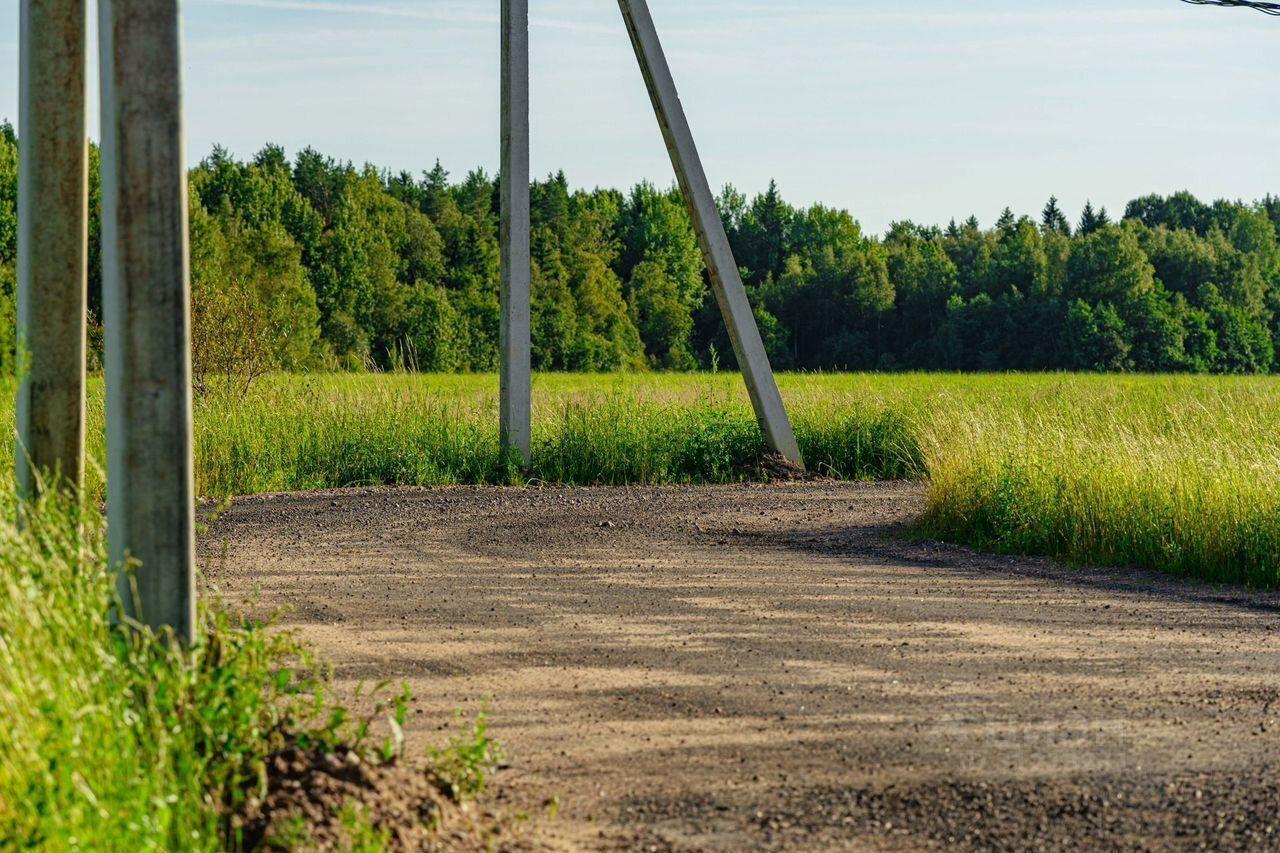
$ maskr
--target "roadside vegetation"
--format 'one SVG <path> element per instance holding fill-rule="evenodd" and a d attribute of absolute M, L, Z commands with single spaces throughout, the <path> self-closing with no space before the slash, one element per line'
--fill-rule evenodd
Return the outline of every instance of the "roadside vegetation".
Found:
<path fill-rule="evenodd" d="M 435 770 L 402 763 L 400 731 L 409 697 L 391 693 L 360 718 L 326 695 L 324 665 L 291 633 L 232 614 L 206 595 L 199 613 L 199 639 L 189 648 L 180 648 L 139 628 L 113 626 L 114 584 L 106 565 L 102 516 L 93 509 L 82 513 L 55 497 L 24 510 L 20 527 L 10 514 L 0 521 L 0 830 L 0 848 L 59 850 L 230 850 L 308 846 L 319 831 L 332 849 L 378 850 L 398 833 L 431 831 L 432 827 L 398 824 L 376 809 L 387 787 L 415 791 L 420 801 L 404 813 L 442 821 L 451 801 L 477 793 L 500 753 L 479 724 L 433 755 Z M 3 506 L 15 507 L 11 485 L 4 487 Z M 304 822 L 301 797 L 314 802 Z M 281 785 L 281 776 L 291 774 L 296 786 Z"/>
<path fill-rule="evenodd" d="M 205 605 L 200 612 L 200 641 L 184 652 L 143 633 L 119 630 L 109 622 L 115 587 L 107 570 L 101 517 L 91 513 L 80 519 L 72 507 L 47 500 L 24 515 L 21 530 L 10 517 L 0 523 L 0 625 L 0 716 L 0 840 L 17 848 L 111 850 L 218 849 L 232 834 L 225 818 L 242 806 L 257 784 L 267 757 L 293 732 L 324 723 L 326 707 L 319 685 L 301 674 L 312 662 L 293 640 Z M 6 493 L 6 506 L 14 506 L 12 490 Z"/>
<path fill-rule="evenodd" d="M 808 465 L 814 473 L 847 480 L 928 479 L 929 498 L 921 529 L 931 535 L 999 551 L 1060 556 L 1094 563 L 1143 566 L 1211 580 L 1267 587 L 1280 585 L 1280 391 L 1268 378 L 1173 377 L 817 374 L 780 377 Z M 757 477 L 765 449 L 738 376 L 723 375 L 539 376 L 535 382 L 534 457 L 528 473 L 504 464 L 495 438 L 496 403 L 493 378 L 417 375 L 276 377 L 248 397 L 209 397 L 198 415 L 198 478 L 209 495 L 369 484 L 526 483 L 588 484 L 734 482 Z"/>
<path fill-rule="evenodd" d="M 1169 377 L 1092 375 L 788 374 L 779 377 L 809 468 L 814 474 L 849 480 L 926 479 L 929 498 L 920 529 L 927 534 L 991 550 L 1060 556 L 1091 563 L 1142 566 L 1214 581 L 1280 587 L 1280 387 L 1267 377 Z M 535 378 L 534 460 L 528 472 L 513 466 L 500 454 L 496 436 L 496 379 L 483 375 L 360 374 L 274 375 L 232 394 L 214 390 L 196 401 L 197 481 L 206 497 L 361 485 L 727 483 L 758 478 L 765 449 L 738 375 L 722 374 L 540 375 Z M 101 461 L 101 384 L 91 384 L 90 454 Z"/>

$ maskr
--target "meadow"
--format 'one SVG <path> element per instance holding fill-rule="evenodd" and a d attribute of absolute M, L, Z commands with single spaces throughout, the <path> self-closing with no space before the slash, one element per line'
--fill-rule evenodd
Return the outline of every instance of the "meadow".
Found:
<path fill-rule="evenodd" d="M 1280 587 L 1280 384 L 1271 378 L 1107 375 L 792 374 L 779 377 L 810 470 L 841 480 L 924 479 L 929 494 L 919 533 L 997 551 L 1057 556 L 1083 562 L 1147 567 L 1214 581 Z M 246 392 L 206 394 L 196 404 L 197 480 L 206 497 L 359 485 L 526 484 L 588 484 L 733 482 L 756 477 L 764 448 L 739 377 L 723 374 L 550 374 L 536 376 L 533 463 L 523 472 L 503 458 L 496 439 L 496 378 L 486 375 L 333 374 L 267 377 Z M 100 383 L 91 386 L 91 454 L 102 459 Z M 101 473 L 94 473 L 92 487 L 100 493 Z"/>

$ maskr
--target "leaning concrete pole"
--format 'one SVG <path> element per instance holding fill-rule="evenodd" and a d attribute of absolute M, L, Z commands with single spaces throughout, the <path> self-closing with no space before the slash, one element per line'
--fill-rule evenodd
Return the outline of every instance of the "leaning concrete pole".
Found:
<path fill-rule="evenodd" d="M 121 592 L 128 615 L 155 628 L 172 628 L 178 638 L 190 642 L 195 632 L 193 485 L 186 175 L 183 158 L 179 7 L 176 0 L 100 0 L 103 212 L 102 221 L 108 484 L 107 498 L 109 553 L 117 566 L 127 558 L 137 560 L 136 594 L 128 572 L 121 572 Z"/>
<path fill-rule="evenodd" d="M 501 25 L 501 183 L 500 390 L 500 438 L 503 448 L 518 454 L 526 465 L 530 462 L 531 438 L 531 293 L 530 225 L 529 58 L 528 0 L 502 0 Z"/>
<path fill-rule="evenodd" d="M 15 455 L 19 493 L 33 496 L 38 475 L 56 477 L 78 492 L 83 476 L 87 276 L 86 0 L 22 0 L 20 12 L 20 134 L 18 206 L 17 325 L 19 351 L 29 357 L 16 403 L 18 442 Z"/>
<path fill-rule="evenodd" d="M 665 55 L 645 0 L 618 0 L 674 167 L 696 231 L 711 281 L 756 413 L 769 448 L 795 464 L 804 464 L 717 208 Z"/>

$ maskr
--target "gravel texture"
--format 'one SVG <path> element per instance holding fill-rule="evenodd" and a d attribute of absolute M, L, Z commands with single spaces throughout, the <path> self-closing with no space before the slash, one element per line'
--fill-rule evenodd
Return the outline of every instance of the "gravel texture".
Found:
<path fill-rule="evenodd" d="M 359 490 L 238 499 L 213 522 L 199 545 L 207 579 L 231 600 L 259 610 L 280 608 L 333 663 L 340 687 L 407 680 L 417 697 L 408 734 L 412 751 L 443 740 L 455 709 L 473 712 L 488 702 L 493 733 L 508 748 L 512 768 L 497 774 L 508 807 L 533 818 L 548 846 L 601 850 L 1230 849 L 1280 849 L 1280 597 L 1190 584 L 1145 572 L 1061 566 L 1050 561 L 987 556 L 906 536 L 924 498 L 922 485 L 792 482 L 770 485 L 668 488 Z"/>

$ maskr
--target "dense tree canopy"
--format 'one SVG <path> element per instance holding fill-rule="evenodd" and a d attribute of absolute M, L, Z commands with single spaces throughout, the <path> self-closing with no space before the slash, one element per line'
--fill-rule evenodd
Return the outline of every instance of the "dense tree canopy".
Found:
<path fill-rule="evenodd" d="M 1005 210 L 990 230 L 973 218 L 941 228 L 899 221 L 881 237 L 865 234 L 850 213 L 818 205 L 797 210 L 772 185 L 753 199 L 728 186 L 719 198 L 721 213 L 775 365 L 795 369 L 1094 370 L 1272 372 L 1280 333 L 1280 199 L 1270 195 L 1258 203 L 1202 202 L 1186 192 L 1135 199 L 1119 221 L 1089 203 L 1075 221 L 1051 197 L 1036 220 Z M 478 169 L 455 181 L 439 164 L 419 177 L 336 161 L 308 148 L 292 158 L 270 145 L 246 162 L 216 148 L 190 175 L 194 343 L 198 376 L 331 366 L 457 371 L 495 368 L 498 331 L 498 181 Z M 574 190 L 561 173 L 533 185 L 533 363 L 541 370 L 687 369 L 733 359 L 679 191 L 644 183 L 629 190 Z M 8 124 L 0 125 L 0 331 L 12 352 L 18 140 Z M 91 309 L 100 315 L 97 189 L 91 199 Z M 96 185 L 97 150 L 91 151 L 91 185 Z"/>

